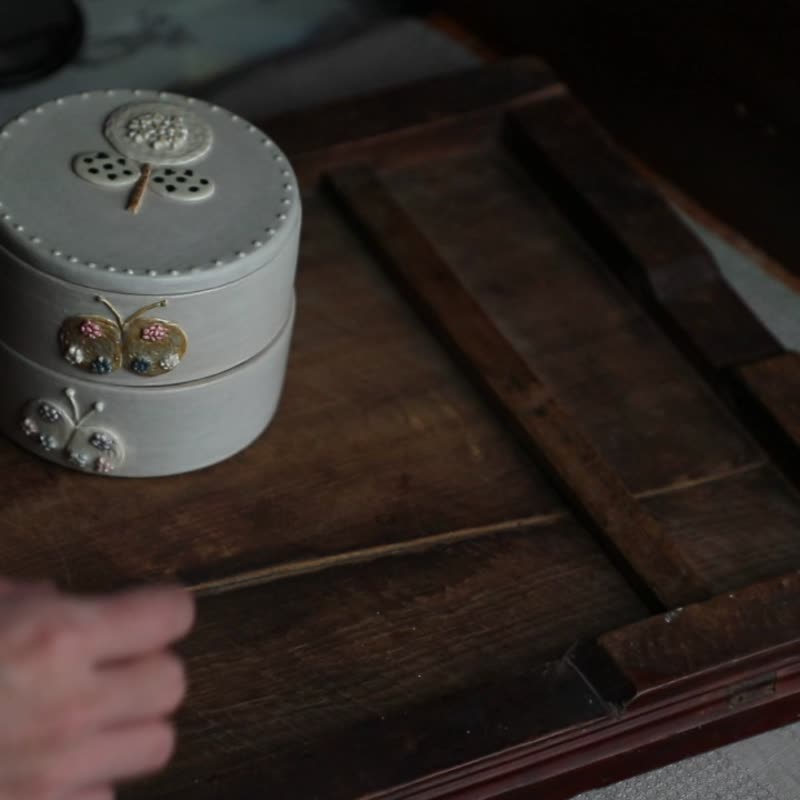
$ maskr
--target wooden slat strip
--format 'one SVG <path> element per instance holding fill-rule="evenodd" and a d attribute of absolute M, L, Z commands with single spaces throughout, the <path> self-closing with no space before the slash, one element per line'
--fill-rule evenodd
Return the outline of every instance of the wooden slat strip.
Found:
<path fill-rule="evenodd" d="M 708 671 L 713 669 L 721 672 L 742 670 L 744 660 L 761 661 L 773 671 L 780 662 L 782 653 L 796 667 L 800 658 L 800 570 L 776 578 L 750 585 L 737 592 L 718 595 L 708 602 L 673 611 L 638 622 L 601 636 L 597 642 L 636 688 L 637 702 L 649 693 L 658 692 L 680 680 L 708 682 Z"/>
<path fill-rule="evenodd" d="M 530 104 L 509 114 L 509 141 L 539 182 L 548 188 L 565 213 L 577 222 L 580 230 L 635 293 L 654 302 L 677 341 L 704 366 L 720 369 L 778 354 L 783 349 L 723 279 L 715 261 L 705 247 L 674 215 L 664 200 L 630 169 L 622 154 L 581 105 L 568 95 L 540 104 Z"/>
<path fill-rule="evenodd" d="M 711 254 L 669 207 L 665 199 L 639 175 L 582 106 L 570 96 L 555 97 L 542 104 L 527 104 L 509 114 L 508 137 L 512 146 L 538 182 L 545 187 L 609 265 L 639 297 L 655 319 L 661 322 L 679 346 L 727 397 L 738 397 L 742 386 L 761 412 L 753 415 L 749 406 L 740 417 L 784 470 L 797 480 L 800 461 L 800 410 L 791 400 L 800 384 L 796 355 L 788 354 L 725 281 Z"/>
<path fill-rule="evenodd" d="M 550 391 L 499 331 L 370 168 L 356 166 L 329 174 L 327 183 L 333 194 L 372 247 L 378 251 L 389 270 L 436 332 L 444 337 L 519 434 L 521 440 L 544 465 L 606 543 L 639 578 L 662 607 L 671 608 L 709 598 L 708 589 L 658 523 L 630 493 L 613 469 L 605 462 Z"/>

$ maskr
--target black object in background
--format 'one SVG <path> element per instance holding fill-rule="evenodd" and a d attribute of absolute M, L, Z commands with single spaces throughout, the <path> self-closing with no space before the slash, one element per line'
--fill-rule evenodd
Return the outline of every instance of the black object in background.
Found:
<path fill-rule="evenodd" d="M 84 27 L 82 15 L 74 0 L 16 0 L 4 3 L 4 7 L 0 12 L 0 88 L 20 85 L 44 76 L 54 71 L 72 59 L 82 43 Z"/>

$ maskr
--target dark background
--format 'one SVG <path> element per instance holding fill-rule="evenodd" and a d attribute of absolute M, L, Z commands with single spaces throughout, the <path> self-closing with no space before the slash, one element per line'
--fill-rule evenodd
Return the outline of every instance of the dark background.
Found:
<path fill-rule="evenodd" d="M 629 150 L 792 270 L 800 274 L 800 254 L 796 206 L 800 169 L 795 142 L 800 120 L 798 97 L 800 86 L 800 4 L 780 1 L 702 0 L 695 2 L 658 2 L 563 0 L 556 2 L 519 2 L 496 0 L 492 3 L 456 2 L 445 4 L 450 12 L 481 33 L 501 54 L 534 53 L 546 59 L 600 120 Z"/>

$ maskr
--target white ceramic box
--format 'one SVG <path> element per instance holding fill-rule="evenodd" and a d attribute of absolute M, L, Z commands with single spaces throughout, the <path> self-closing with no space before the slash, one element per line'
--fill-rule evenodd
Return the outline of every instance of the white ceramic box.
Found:
<path fill-rule="evenodd" d="M 294 319 L 294 283 L 302 211 L 296 179 L 284 154 L 261 130 L 235 115 L 201 101 L 163 92 L 111 90 L 64 97 L 34 109 L 9 122 L 0 132 L 0 428 L 18 443 L 53 462 L 88 472 L 139 477 L 176 474 L 219 462 L 250 444 L 272 420 L 282 389 Z"/>

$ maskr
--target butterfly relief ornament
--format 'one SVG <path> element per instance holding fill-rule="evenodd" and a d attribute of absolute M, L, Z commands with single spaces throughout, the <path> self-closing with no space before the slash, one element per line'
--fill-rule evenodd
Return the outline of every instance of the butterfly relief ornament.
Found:
<path fill-rule="evenodd" d="M 113 319 L 97 315 L 82 315 L 69 318 L 62 324 L 59 334 L 62 357 L 73 366 L 96 375 L 106 375 L 123 367 L 140 377 L 153 377 L 170 372 L 178 366 L 186 353 L 188 343 L 186 334 L 178 325 L 162 319 L 142 318 L 143 313 L 167 306 L 167 300 L 144 306 L 125 319 L 111 303 L 99 295 L 94 300 L 106 307 Z"/>
<path fill-rule="evenodd" d="M 59 454 L 71 467 L 100 474 L 111 474 L 124 464 L 125 453 L 122 443 L 117 435 L 109 430 L 90 424 L 90 420 L 105 410 L 105 404 L 101 401 L 94 402 L 86 413 L 81 414 L 75 390 L 67 387 L 64 392 L 67 403 L 58 400 L 44 399 L 32 400 L 25 407 L 21 424 L 24 435 L 34 441 L 42 451 L 51 456 Z"/>
<path fill-rule="evenodd" d="M 105 122 L 104 135 L 110 146 L 109 150 L 79 153 L 73 158 L 73 170 L 80 177 L 100 187 L 124 189 L 134 187 L 128 205 L 129 210 L 137 213 L 148 188 L 163 197 L 176 201 L 193 203 L 208 200 L 216 190 L 212 178 L 197 174 L 189 165 L 201 160 L 209 153 L 213 144 L 212 128 L 195 113 L 179 105 L 166 102 L 148 102 L 125 105 L 112 112 Z"/>

